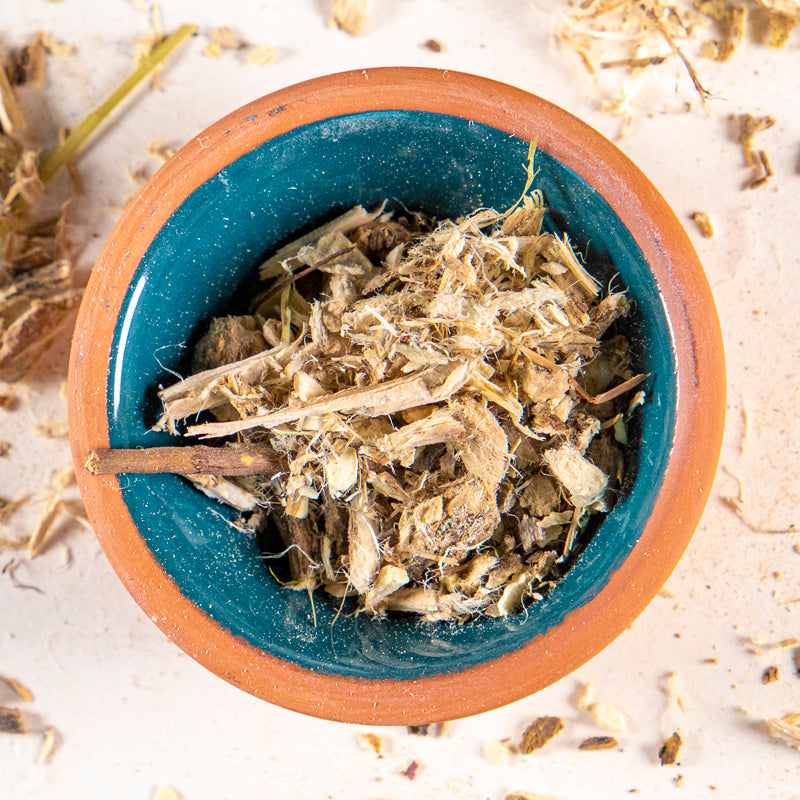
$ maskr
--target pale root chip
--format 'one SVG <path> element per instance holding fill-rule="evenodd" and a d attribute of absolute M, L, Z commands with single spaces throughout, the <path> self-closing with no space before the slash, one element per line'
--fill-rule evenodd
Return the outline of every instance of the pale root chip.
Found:
<path fill-rule="evenodd" d="M 609 478 L 597 467 L 570 445 L 565 444 L 559 447 L 548 450 L 543 453 L 543 459 L 555 476 L 569 493 L 571 502 L 577 507 L 587 507 L 601 500 L 605 491 Z"/>
<path fill-rule="evenodd" d="M 483 742 L 483 753 L 486 759 L 491 763 L 495 765 L 502 766 L 509 764 L 514 753 L 508 740 L 491 740 Z"/>
<path fill-rule="evenodd" d="M 210 40 L 204 51 L 204 55 L 213 58 L 219 58 L 224 50 L 236 50 L 241 49 L 247 46 L 246 42 L 234 31 L 228 27 L 223 26 L 213 28 L 210 32 Z"/>
<path fill-rule="evenodd" d="M 32 534 L 28 542 L 28 552 L 31 559 L 35 557 L 41 552 L 54 529 L 56 520 L 63 509 L 63 504 L 61 500 L 57 495 L 53 495 L 44 513 Z"/>
<path fill-rule="evenodd" d="M 624 733 L 627 728 L 626 718 L 623 712 L 617 707 L 607 703 L 599 702 L 590 703 L 587 708 L 597 726 L 603 729 L 616 733 Z"/>
<path fill-rule="evenodd" d="M 372 751 L 378 756 L 382 755 L 383 749 L 383 738 L 372 732 L 368 732 L 360 736 L 358 741 L 362 748 Z"/>
<path fill-rule="evenodd" d="M 569 374 L 565 368 L 557 368 L 552 370 L 533 364 L 523 364 L 516 370 L 515 376 L 519 382 L 520 386 L 531 402 L 541 402 L 563 398 L 570 389 Z"/>
<path fill-rule="evenodd" d="M 376 443 L 379 449 L 388 456 L 390 460 L 399 460 L 403 466 L 410 466 L 413 462 L 416 448 L 424 447 L 433 444 L 459 441 L 464 438 L 465 430 L 464 426 L 448 409 L 438 409 L 412 422 L 385 436 Z"/>
<path fill-rule="evenodd" d="M 355 36 L 360 35 L 369 15 L 370 0 L 332 0 L 331 24 Z"/>
<path fill-rule="evenodd" d="M 326 394 L 324 387 L 315 379 L 303 371 L 297 371 L 293 377 L 293 382 L 294 390 L 299 400 L 304 402 L 322 396 Z"/>
<path fill-rule="evenodd" d="M 345 447 L 341 453 L 331 452 L 324 464 L 324 470 L 327 486 L 333 497 L 341 497 L 355 485 L 358 478 L 358 458 L 356 450 L 352 447 Z"/>
<path fill-rule="evenodd" d="M 180 800 L 180 797 L 176 789 L 171 786 L 163 785 L 156 788 L 152 796 L 151 800 Z"/>
<path fill-rule="evenodd" d="M 57 57 L 63 57 L 72 55 L 76 53 L 78 48 L 74 45 L 63 42 L 46 33 L 42 33 L 42 42 L 47 52 Z"/>
<path fill-rule="evenodd" d="M 220 476 L 204 475 L 187 476 L 203 494 L 213 499 L 227 504 L 242 512 L 251 511 L 257 507 L 257 501 L 252 495 L 230 480 Z"/>
<path fill-rule="evenodd" d="M 397 590 L 408 583 L 409 579 L 406 569 L 388 564 L 382 567 L 374 584 L 366 593 L 365 602 L 365 606 L 369 609 L 374 610 L 380 603 Z"/>
<path fill-rule="evenodd" d="M 464 426 L 465 436 L 464 441 L 459 443 L 458 452 L 469 474 L 497 487 L 503 479 L 508 469 L 508 442 L 505 434 L 496 417 L 484 405 L 467 396 L 452 403 L 452 409 Z"/>
<path fill-rule="evenodd" d="M 800 11 L 796 11 L 794 15 L 781 12 L 774 12 L 769 14 L 769 43 L 771 47 L 778 49 L 782 48 L 787 42 L 793 30 L 800 21 Z"/>
<path fill-rule="evenodd" d="M 713 223 L 708 213 L 704 212 L 693 212 L 690 216 L 697 227 L 701 235 L 705 238 L 713 238 L 715 234 Z"/>
<path fill-rule="evenodd" d="M 552 795 L 547 795 L 536 792 L 520 791 L 519 792 L 515 791 L 506 795 L 505 800 L 557 800 L 557 798 Z"/>
<path fill-rule="evenodd" d="M 263 43 L 253 46 L 248 52 L 246 58 L 246 63 L 253 66 L 264 66 L 275 62 L 277 58 L 277 53 L 274 48 L 267 44 Z"/>
<path fill-rule="evenodd" d="M 780 718 L 770 718 L 765 723 L 765 727 L 769 735 L 790 747 L 800 750 L 800 714 L 793 714 Z"/>
<path fill-rule="evenodd" d="M 384 602 L 385 607 L 390 610 L 415 613 L 426 616 L 437 613 L 439 609 L 439 597 L 438 592 L 418 587 L 412 588 L 401 588 L 388 597 Z"/>
<path fill-rule="evenodd" d="M 377 519 L 373 511 L 366 506 L 362 495 L 351 507 L 348 532 L 349 552 L 349 565 L 348 576 L 350 584 L 360 594 L 365 594 L 374 582 L 379 570 L 380 560 L 380 549 L 377 536 Z"/>
<path fill-rule="evenodd" d="M 576 700 L 576 708 L 580 711 L 585 711 L 589 709 L 594 695 L 594 687 L 591 682 L 587 682 L 583 686 Z"/>
<path fill-rule="evenodd" d="M 40 749 L 37 758 L 37 764 L 46 764 L 56 750 L 57 741 L 56 743 L 57 736 L 55 728 L 51 724 L 44 732 Z"/>
<path fill-rule="evenodd" d="M 306 519 L 309 511 L 309 499 L 318 499 L 320 492 L 315 486 L 313 475 L 309 474 L 292 472 L 286 482 L 286 499 L 285 510 L 287 517 L 299 519 Z"/>
<path fill-rule="evenodd" d="M 504 587 L 502 594 L 497 603 L 497 610 L 500 616 L 505 616 L 518 612 L 522 608 L 524 596 L 528 590 L 533 577 L 532 573 L 526 570 L 519 573 Z"/>

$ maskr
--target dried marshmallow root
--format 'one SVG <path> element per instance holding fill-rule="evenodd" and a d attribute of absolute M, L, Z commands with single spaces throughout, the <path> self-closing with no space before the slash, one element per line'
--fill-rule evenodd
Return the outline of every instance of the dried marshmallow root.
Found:
<path fill-rule="evenodd" d="M 503 215 L 489 209 L 436 226 L 421 214 L 392 215 L 383 204 L 371 212 L 359 206 L 288 244 L 261 266 L 261 276 L 272 281 L 253 301 L 251 314 L 215 319 L 193 353 L 194 374 L 160 391 L 164 412 L 157 428 L 202 437 L 235 437 L 241 444 L 268 445 L 285 457 L 287 469 L 279 474 L 203 479 L 203 490 L 242 509 L 263 506 L 284 540 L 294 589 L 322 586 L 335 597 L 357 596 L 360 609 L 377 616 L 396 611 L 418 614 L 428 621 L 515 614 L 543 595 L 562 572 L 564 558 L 577 547 L 591 512 L 606 510 L 606 489 L 618 483 L 618 465 L 609 473 L 594 462 L 617 464 L 621 458 L 610 422 L 631 411 L 624 394 L 644 377 L 633 376 L 625 340 L 599 341 L 609 326 L 629 309 L 624 293 L 600 296 L 600 284 L 579 261 L 567 237 L 542 232 L 543 199 L 535 192 Z M 314 278 L 316 295 L 307 300 L 303 280 Z"/>
<path fill-rule="evenodd" d="M 37 758 L 37 764 L 46 764 L 57 749 L 57 733 L 55 727 L 50 725 L 43 733 L 41 746 Z"/>
<path fill-rule="evenodd" d="M 713 238 L 715 234 L 713 223 L 707 212 L 693 212 L 690 217 L 697 227 L 698 230 L 703 238 Z"/>
<path fill-rule="evenodd" d="M 332 0 L 331 24 L 355 36 L 359 36 L 369 15 L 370 0 Z"/>
<path fill-rule="evenodd" d="M 589 705 L 588 710 L 597 726 L 603 729 L 616 733 L 625 733 L 627 726 L 626 720 L 622 711 L 615 706 L 605 703 L 596 702 Z"/>
<path fill-rule="evenodd" d="M 787 745 L 796 749 L 800 750 L 800 713 L 795 713 L 779 718 L 772 718 L 766 721 L 765 726 L 769 735 Z"/>

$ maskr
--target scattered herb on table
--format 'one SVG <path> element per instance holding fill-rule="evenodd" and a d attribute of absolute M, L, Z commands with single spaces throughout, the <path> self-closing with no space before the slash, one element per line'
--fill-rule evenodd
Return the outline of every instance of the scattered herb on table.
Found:
<path fill-rule="evenodd" d="M 535 720 L 527 727 L 522 736 L 518 751 L 523 754 L 529 754 L 543 747 L 564 729 L 564 725 L 562 721 L 559 717 L 549 716 L 543 716 Z"/>
<path fill-rule="evenodd" d="M 662 766 L 674 765 L 677 761 L 677 758 L 682 745 L 682 738 L 678 732 L 674 732 L 669 738 L 665 740 L 659 750 L 658 755 Z"/>
<path fill-rule="evenodd" d="M 599 736 L 586 738 L 579 744 L 578 749 L 583 750 L 606 750 L 616 748 L 619 744 L 616 738 L 609 736 Z"/>

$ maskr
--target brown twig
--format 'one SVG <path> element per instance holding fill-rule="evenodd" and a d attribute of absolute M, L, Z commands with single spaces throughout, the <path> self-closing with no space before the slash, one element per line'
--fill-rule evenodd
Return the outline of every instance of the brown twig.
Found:
<path fill-rule="evenodd" d="M 162 447 L 131 449 L 100 449 L 90 451 L 85 466 L 89 474 L 100 475 L 127 473 L 172 473 L 182 475 L 211 474 L 226 476 L 237 476 L 263 474 L 274 475 L 286 469 L 285 458 L 272 448 L 264 445 L 245 445 L 226 447 L 196 446 Z"/>

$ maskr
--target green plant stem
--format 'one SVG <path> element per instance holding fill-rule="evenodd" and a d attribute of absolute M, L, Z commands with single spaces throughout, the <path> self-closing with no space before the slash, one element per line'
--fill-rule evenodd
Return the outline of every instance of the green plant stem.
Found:
<path fill-rule="evenodd" d="M 122 82 L 112 94 L 98 107 L 89 114 L 67 137 L 61 145 L 46 155 L 42 160 L 39 171 L 42 181 L 47 182 L 68 161 L 74 157 L 112 112 L 131 92 L 145 78 L 171 54 L 175 49 L 196 32 L 196 25 L 184 24 L 162 42 L 147 56 L 130 76 Z"/>

